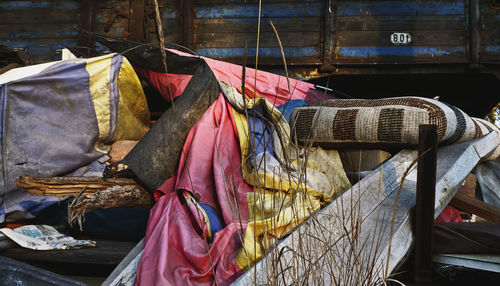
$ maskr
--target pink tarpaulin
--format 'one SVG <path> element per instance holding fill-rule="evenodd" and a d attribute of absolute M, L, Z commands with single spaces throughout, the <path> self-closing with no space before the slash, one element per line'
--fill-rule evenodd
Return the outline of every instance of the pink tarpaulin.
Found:
<path fill-rule="evenodd" d="M 241 167 L 241 154 L 238 136 L 231 110 L 231 106 L 221 94 L 190 131 L 186 139 L 176 173 L 163 184 L 155 193 L 156 205 L 152 208 L 146 234 L 145 247 L 137 271 L 136 285 L 191 285 L 195 284 L 212 285 L 217 281 L 218 285 L 229 284 L 242 274 L 234 259 L 241 247 L 241 241 L 248 218 L 247 193 L 253 189 L 243 181 Z M 254 70 L 247 69 L 246 86 L 278 106 L 291 99 L 303 99 L 314 101 L 322 98 L 322 94 L 315 91 L 313 85 L 295 80 L 290 80 L 292 96 L 288 93 L 286 78 L 281 76 L 259 71 L 257 77 L 257 88 L 255 88 Z M 213 238 L 207 239 L 207 226 L 203 217 L 189 202 L 184 191 L 188 191 L 194 199 L 213 208 L 221 216 L 225 228 L 215 233 Z M 238 89 L 241 85 L 241 66 L 208 59 L 206 60 L 218 80 L 228 82 Z M 168 77 L 174 96 L 180 94 L 187 84 L 181 75 Z M 156 81 L 159 85 L 165 85 L 166 81 Z M 165 86 L 161 86 L 158 90 L 166 90 Z"/>

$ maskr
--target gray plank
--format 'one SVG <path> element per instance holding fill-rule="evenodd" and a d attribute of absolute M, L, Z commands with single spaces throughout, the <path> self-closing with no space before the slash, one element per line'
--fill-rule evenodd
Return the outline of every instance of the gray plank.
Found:
<path fill-rule="evenodd" d="M 408 212 L 415 205 L 416 167 L 412 168 L 402 185 L 399 197 L 397 196 L 403 173 L 417 157 L 416 151 L 403 150 L 346 192 L 341 197 L 319 212 L 277 245 L 270 253 L 236 281 L 234 285 L 263 284 L 273 282 L 277 284 L 305 283 L 314 284 L 314 281 L 341 282 L 341 284 L 356 283 L 353 279 L 367 279 L 358 283 L 371 282 L 387 276 L 407 254 L 412 242 L 413 236 Z M 438 150 L 435 216 L 439 214 L 451 199 L 463 180 L 476 164 L 500 143 L 500 139 L 497 134 L 490 134 L 479 139 L 465 143 L 443 147 Z M 273 269 L 273 259 L 280 259 L 279 269 Z M 393 210 L 397 197 L 398 203 L 395 214 Z"/>

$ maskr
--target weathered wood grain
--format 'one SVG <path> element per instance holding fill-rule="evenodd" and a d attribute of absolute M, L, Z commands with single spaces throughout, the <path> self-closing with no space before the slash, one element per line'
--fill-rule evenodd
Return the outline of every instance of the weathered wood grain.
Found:
<path fill-rule="evenodd" d="M 434 30 L 430 31 L 420 30 L 406 30 L 402 28 L 397 31 L 406 32 L 410 32 L 412 37 L 411 46 L 418 46 L 428 47 L 432 46 L 447 47 L 464 46 L 466 43 L 466 39 L 467 35 L 465 30 Z M 391 46 L 390 34 L 395 31 L 339 31 L 337 34 L 337 44 L 341 46 Z"/>
<path fill-rule="evenodd" d="M 122 178 L 83 177 L 43 177 L 21 176 L 15 183 L 18 188 L 24 189 L 34 195 L 51 196 L 60 196 L 77 195 L 83 192 L 87 194 L 117 186 L 132 186 L 137 189 L 146 191 L 132 179 Z"/>
<path fill-rule="evenodd" d="M 142 239 L 127 255 L 113 271 L 106 279 L 100 286 L 132 286 L 135 280 L 137 267 L 144 248 L 144 239 Z"/>
<path fill-rule="evenodd" d="M 350 272 L 357 279 L 368 277 L 368 281 L 373 281 L 381 277 L 387 277 L 408 252 L 413 238 L 409 216 L 410 210 L 415 205 L 416 171 L 414 167 L 402 184 L 401 180 L 404 172 L 416 158 L 416 151 L 402 151 L 396 155 L 347 191 L 338 199 L 315 215 L 281 242 L 270 253 L 236 281 L 234 285 L 265 284 L 270 281 L 287 284 L 296 283 L 312 283 L 318 278 L 323 281 L 346 281 Z M 438 150 L 435 214 L 437 216 L 451 199 L 463 180 L 476 164 L 500 143 L 500 138 L 494 133 L 473 141 L 444 147 Z M 278 273 L 270 271 L 273 257 L 279 252 L 280 269 Z M 369 276 L 370 269 L 375 271 Z M 401 193 L 397 193 L 401 184 Z M 315 241 L 310 238 L 320 238 Z"/>

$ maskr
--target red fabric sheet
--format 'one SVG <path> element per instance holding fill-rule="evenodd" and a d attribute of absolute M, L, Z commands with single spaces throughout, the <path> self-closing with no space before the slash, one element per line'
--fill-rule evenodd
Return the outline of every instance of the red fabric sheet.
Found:
<path fill-rule="evenodd" d="M 181 285 L 202 284 L 211 285 L 214 281 L 210 260 L 215 266 L 216 278 L 219 284 L 231 283 L 240 270 L 233 260 L 241 246 L 238 231 L 243 232 L 248 216 L 248 209 L 246 205 L 246 193 L 253 190 L 243 181 L 240 167 L 241 163 L 239 145 L 231 118 L 229 105 L 221 94 L 191 131 L 186 140 L 177 173 L 160 187 L 157 192 L 158 201 L 152 209 L 146 234 L 146 244 L 138 267 L 136 285 Z M 210 257 L 207 253 L 207 245 L 201 229 L 194 227 L 203 223 L 192 221 L 197 219 L 182 203 L 177 190 L 188 190 L 202 203 L 209 204 L 222 214 L 226 227 L 215 234 L 210 250 Z M 240 218 L 233 216 L 234 202 L 239 202 L 243 227 L 237 227 Z M 226 189 L 226 184 L 231 186 Z"/>
<path fill-rule="evenodd" d="M 243 181 L 241 169 L 241 156 L 237 133 L 232 116 L 231 107 L 221 94 L 199 121 L 190 131 L 186 139 L 177 172 L 160 187 L 155 194 L 157 201 L 151 212 L 146 233 L 145 247 L 137 271 L 136 285 L 213 285 L 216 279 L 219 285 L 226 285 L 235 280 L 241 273 L 234 259 L 241 246 L 241 239 L 248 220 L 248 210 L 246 194 L 253 189 Z M 291 80 L 292 94 L 291 98 L 287 90 L 286 78 L 259 70 L 257 82 L 257 95 L 265 97 L 277 106 L 291 99 L 305 99 L 313 102 L 324 97 L 321 93 L 315 92 L 312 84 Z M 226 226 L 215 234 L 208 252 L 203 229 L 204 223 L 199 221 L 200 217 L 192 215 L 192 211 L 183 202 L 185 198 L 180 190 L 188 190 L 201 203 L 208 204 L 220 213 Z M 241 84 L 241 67 L 233 64 L 206 59 L 218 79 L 233 84 L 237 89 Z M 187 81 L 180 77 L 168 76 L 174 97 L 179 95 L 187 85 Z M 247 69 L 246 86 L 254 90 L 254 70 Z M 159 79 L 158 85 L 165 85 L 166 81 Z M 239 216 L 235 213 L 236 203 L 240 211 Z"/>
<path fill-rule="evenodd" d="M 436 223 L 440 223 L 459 222 L 463 222 L 463 221 L 458 210 L 455 208 L 451 206 L 446 206 L 445 208 L 440 214 L 434 221 Z"/>
<path fill-rule="evenodd" d="M 168 101 L 181 95 L 185 89 L 192 77 L 192 75 L 176 74 L 169 73 L 167 81 L 167 74 L 146 70 L 136 66 L 133 66 L 134 69 L 139 76 L 145 79 L 156 88 L 161 95 Z M 169 87 L 167 83 L 170 83 L 170 89 Z M 171 92 L 173 95 L 172 97 Z"/>

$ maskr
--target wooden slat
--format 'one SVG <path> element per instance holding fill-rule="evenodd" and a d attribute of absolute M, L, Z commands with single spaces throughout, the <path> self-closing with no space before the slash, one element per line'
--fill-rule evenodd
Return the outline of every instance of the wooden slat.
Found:
<path fill-rule="evenodd" d="M 448 16 L 443 16 L 364 16 L 345 16 L 337 18 L 337 29 L 340 31 L 390 31 L 394 32 L 405 31 L 432 30 L 430 31 L 443 30 L 465 30 L 465 16 Z"/>
<path fill-rule="evenodd" d="M 363 15 L 370 16 L 409 15 L 407 16 L 425 15 L 443 16 L 448 15 L 465 15 L 465 1 L 461 0 L 446 0 L 424 1 L 394 0 L 381 0 L 377 1 L 365 0 L 359 0 L 355 1 L 349 0 L 338 0 L 334 3 L 337 5 L 337 16 L 359 16 Z"/>
<path fill-rule="evenodd" d="M 144 21 L 145 13 L 145 0 L 131 0 L 129 18 L 130 16 L 129 23 L 129 40 L 139 42 L 144 42 L 145 26 L 145 19 Z"/>
<path fill-rule="evenodd" d="M 476 215 L 485 219 L 489 221 L 500 222 L 500 208 L 497 207 L 474 198 L 472 198 L 462 191 L 459 191 L 455 196 L 449 204 L 459 209 Z"/>
<path fill-rule="evenodd" d="M 246 39 L 249 47 L 256 47 L 256 33 L 235 33 L 231 34 L 217 33 L 205 33 L 203 34 L 196 34 L 195 42 L 196 48 L 200 49 L 207 48 L 243 48 Z M 320 39 L 319 33 L 288 33 L 279 35 L 284 48 L 297 47 L 319 47 Z M 280 47 L 274 34 L 268 33 L 261 33 L 260 43 L 260 47 Z"/>
<path fill-rule="evenodd" d="M 0 25 L 11 25 L 11 28 L 15 28 L 17 24 L 28 24 L 27 19 L 29 19 L 29 24 L 52 24 L 75 23 L 75 19 L 79 16 L 79 9 L 56 10 L 51 8 L 39 8 L 41 9 L 27 10 L 18 10 L 20 11 L 2 13 L 0 20 Z"/>
<path fill-rule="evenodd" d="M 132 186 L 136 189 L 141 190 L 147 193 L 144 189 L 133 180 L 125 178 L 113 178 L 91 177 L 43 177 L 21 176 L 15 182 L 16 186 L 25 190 L 34 195 L 45 195 L 58 196 L 77 195 L 84 190 L 86 194 L 110 188 L 114 186 Z"/>
<path fill-rule="evenodd" d="M 368 284 L 381 277 L 387 277 L 405 256 L 410 248 L 413 237 L 409 215 L 410 210 L 415 204 L 416 170 L 410 171 L 402 183 L 403 174 L 417 156 L 415 151 L 403 150 L 346 192 L 340 197 L 303 224 L 282 241 L 264 258 L 246 272 L 232 285 L 244 285 L 253 284 L 264 285 L 271 281 L 288 285 L 293 283 L 314 284 L 314 278 L 320 278 L 325 285 L 332 281 L 332 277 L 340 279 L 353 270 L 351 279 L 361 279 L 365 277 L 357 271 L 373 269 L 371 277 L 362 282 Z M 476 164 L 500 143 L 498 135 L 493 133 L 476 140 L 439 148 L 438 153 L 435 205 L 434 210 L 435 217 L 442 211 L 454 195 L 454 191 Z M 279 257 L 279 273 L 272 265 L 273 257 Z M 365 259 L 357 264 L 352 259 Z M 345 285 L 346 281 L 337 282 Z M 355 280 L 349 282 L 356 284 Z"/>
<path fill-rule="evenodd" d="M 223 4 L 234 3 L 234 4 L 238 3 L 243 5 L 246 4 L 258 4 L 260 0 L 207 0 L 194 0 L 193 2 L 196 4 Z M 265 3 L 284 3 L 305 2 L 309 2 L 313 3 L 316 2 L 320 4 L 321 0 L 303 0 L 299 1 L 281 0 L 266 0 Z M 167 0 L 162 0 L 165 1 L 169 1 Z"/>
<path fill-rule="evenodd" d="M 257 19 L 239 18 L 241 19 L 195 19 L 196 33 L 211 33 L 215 32 L 220 33 L 257 33 Z M 290 18 L 268 19 L 261 19 L 261 32 L 266 33 L 272 33 L 273 31 L 269 21 L 272 20 L 281 37 L 282 33 L 295 32 L 315 32 L 319 33 L 321 29 L 321 17 L 305 17 L 303 18 Z"/>
<path fill-rule="evenodd" d="M 195 18 L 204 18 L 208 19 L 219 18 L 254 18 L 258 17 L 259 7 L 258 3 L 247 3 L 241 2 L 229 5 L 227 3 L 223 4 L 202 5 L 202 4 L 195 5 Z M 322 4 L 318 2 L 289 1 L 288 3 L 270 3 L 264 2 L 261 9 L 262 17 L 288 17 L 295 17 L 299 18 L 304 17 L 321 17 Z"/>
<path fill-rule="evenodd" d="M 25 23 L 25 24 L 7 25 L 0 25 L 0 38 L 11 39 L 38 39 L 42 38 L 45 39 L 49 38 L 54 39 L 65 39 L 79 36 L 77 30 L 78 26 L 76 23 L 60 24 L 41 24 Z"/>
<path fill-rule="evenodd" d="M 428 47 L 439 46 L 465 46 L 466 42 L 466 35 L 465 31 L 454 30 L 448 31 L 435 30 L 433 31 L 411 31 L 401 30 L 401 32 L 410 32 L 412 39 L 411 46 L 424 46 Z M 372 46 L 376 47 L 387 46 L 395 46 L 391 43 L 390 36 L 393 31 L 378 32 L 380 31 L 339 31 L 337 34 L 337 47 L 352 46 Z"/>
<path fill-rule="evenodd" d="M 132 242 L 116 241 L 102 240 L 96 240 L 96 247 L 79 249 L 65 250 L 41 251 L 37 251 L 18 247 L 6 249 L 1 252 L 1 255 L 14 259 L 24 261 L 54 262 L 71 263 L 87 263 L 105 265 L 117 265 L 133 248 L 136 244 Z"/>
<path fill-rule="evenodd" d="M 57 51 L 63 48 L 68 47 L 75 47 L 78 43 L 78 38 L 73 38 L 57 39 L 49 38 L 27 39 L 22 39 L 0 38 L 0 42 L 2 42 L 12 48 L 21 48 L 26 49 L 28 53 L 40 60 L 60 60 L 60 55 Z"/>
<path fill-rule="evenodd" d="M 34 1 L 13 1 L 5 0 L 0 2 L 0 10 L 7 11 L 14 13 L 25 10 L 29 10 L 35 13 L 37 9 L 42 9 L 47 8 L 55 10 L 66 10 L 79 9 L 80 5 L 80 1 L 76 0 L 56 0 Z"/>
<path fill-rule="evenodd" d="M 133 285 L 135 280 L 137 268 L 138 263 L 143 251 L 144 247 L 144 239 L 142 239 L 127 255 L 113 271 L 100 286 L 124 286 Z"/>

